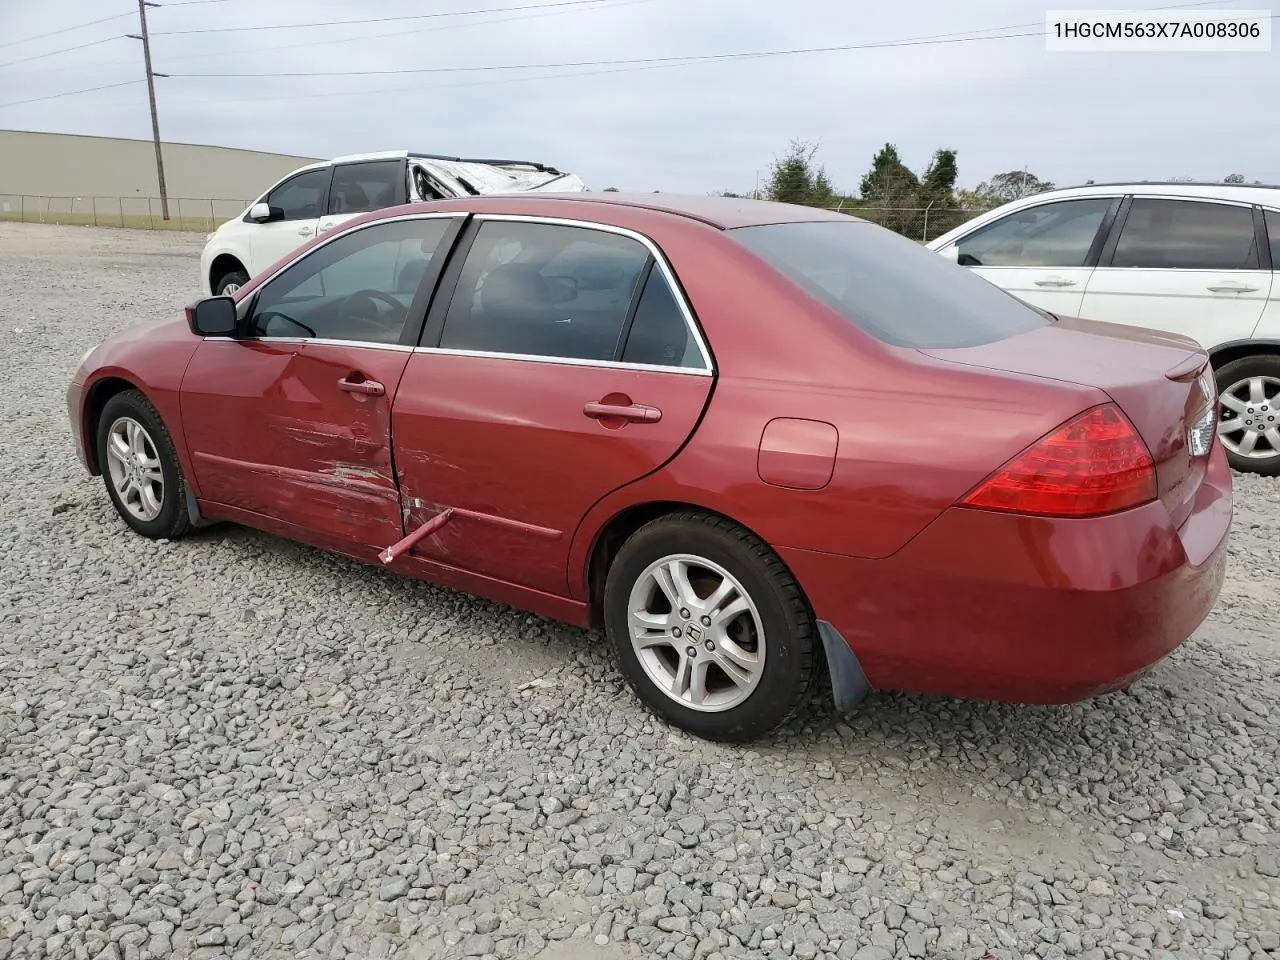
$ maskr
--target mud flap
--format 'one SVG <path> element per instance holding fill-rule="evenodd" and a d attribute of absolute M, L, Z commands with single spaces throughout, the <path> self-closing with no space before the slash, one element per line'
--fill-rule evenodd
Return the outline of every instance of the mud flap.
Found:
<path fill-rule="evenodd" d="M 818 620 L 817 625 L 822 640 L 830 675 L 835 709 L 842 714 L 851 713 L 870 691 L 870 685 L 856 656 L 840 633 L 828 621 Z"/>

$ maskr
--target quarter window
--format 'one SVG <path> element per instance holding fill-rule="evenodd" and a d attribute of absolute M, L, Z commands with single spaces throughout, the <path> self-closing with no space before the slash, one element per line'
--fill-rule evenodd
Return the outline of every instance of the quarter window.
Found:
<path fill-rule="evenodd" d="M 1111 265 L 1115 267 L 1205 270 L 1259 269 L 1257 242 L 1252 211 L 1250 207 L 1208 202 L 1140 198 L 1134 200 L 1119 237 Z"/>
<path fill-rule="evenodd" d="M 379 209 L 396 204 L 404 190 L 402 183 L 405 178 L 403 161 L 379 161 L 362 163 L 342 164 L 335 166 L 327 213 L 332 214 L 355 214 Z"/>
<path fill-rule="evenodd" d="M 595 229 L 541 223 L 490 221 L 481 224 L 461 272 L 444 323 L 440 345 L 445 348 L 583 360 L 612 360 L 617 356 L 620 339 L 640 276 L 650 256 L 645 246 L 634 239 Z"/>
<path fill-rule="evenodd" d="M 705 363 L 674 293 L 664 274 L 655 264 L 650 270 L 638 303 L 621 358 L 624 362 L 686 368 L 701 368 Z"/>
<path fill-rule="evenodd" d="M 331 176 L 331 171 L 328 167 L 303 173 L 278 186 L 267 198 L 268 205 L 283 210 L 283 220 L 317 219 L 322 213 L 321 205 Z"/>
<path fill-rule="evenodd" d="M 1084 266 L 1095 238 L 1108 210 L 1114 201 L 1110 198 L 1091 198 L 1042 204 L 1015 212 L 967 236 L 958 242 L 960 264 L 965 266 L 1066 267 Z"/>
<path fill-rule="evenodd" d="M 395 221 L 363 228 L 324 244 L 264 285 L 252 308 L 251 335 L 261 337 L 311 338 L 393 344 L 400 340 L 412 301 L 452 221 L 446 218 Z"/>

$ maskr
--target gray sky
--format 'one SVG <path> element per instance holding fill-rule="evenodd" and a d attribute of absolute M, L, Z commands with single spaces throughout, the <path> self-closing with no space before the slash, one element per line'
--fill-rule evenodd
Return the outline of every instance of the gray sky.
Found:
<path fill-rule="evenodd" d="M 1040 31 L 1046 4 L 1024 0 L 784 0 L 605 0 L 565 7 L 343 26 L 182 34 L 167 32 L 520 7 L 552 0 L 185 0 L 148 13 L 155 70 L 176 75 L 156 82 L 163 138 L 317 156 L 397 148 L 541 160 L 582 175 L 591 187 L 694 192 L 750 188 L 793 137 L 821 143 L 819 157 L 838 189 L 853 192 L 879 146 L 893 141 L 909 166 L 920 172 L 936 147 L 957 149 L 961 186 L 970 186 L 998 171 L 1023 168 L 1057 183 L 1184 176 L 1217 180 L 1231 172 L 1280 183 L 1280 128 L 1269 117 L 1280 53 L 1049 53 L 1042 36 L 925 44 L 653 68 L 581 67 L 365 76 L 225 79 L 176 74 L 424 69 L 688 56 L 910 40 L 1014 27 L 1005 34 Z M 131 0 L 0 0 L 0 64 L 40 57 L 0 69 L 0 104 L 141 78 L 141 44 L 120 36 L 138 29 L 135 15 L 21 44 L 15 40 L 136 9 Z M 0 109 L 0 127 L 147 138 L 151 136 L 145 85 L 134 85 Z M 1141 9 L 1161 3 L 1060 2 L 1054 9 Z M 1266 9 L 1272 0 L 1233 0 L 1206 9 Z M 111 37 L 108 42 L 46 57 L 40 55 Z"/>

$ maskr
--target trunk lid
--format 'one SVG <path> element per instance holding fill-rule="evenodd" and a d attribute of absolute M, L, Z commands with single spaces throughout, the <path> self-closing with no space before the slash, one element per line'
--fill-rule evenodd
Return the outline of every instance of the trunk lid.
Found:
<path fill-rule="evenodd" d="M 1216 397 L 1206 351 L 1194 341 L 1175 334 L 1071 317 L 1057 317 L 1051 325 L 991 343 L 972 347 L 922 350 L 926 355 L 941 360 L 1099 388 L 1114 400 L 1140 433 L 1155 461 L 1160 498 L 1176 526 L 1180 526 L 1191 512 L 1195 494 L 1204 478 L 1209 456 L 1193 451 L 1191 431 L 1198 423 L 1201 429 L 1197 442 L 1204 444 L 1205 416 L 1209 415 L 1208 444 L 1216 443 Z"/>

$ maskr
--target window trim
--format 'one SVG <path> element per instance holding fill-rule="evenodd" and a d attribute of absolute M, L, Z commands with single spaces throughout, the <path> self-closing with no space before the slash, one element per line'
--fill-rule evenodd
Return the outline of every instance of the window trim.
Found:
<path fill-rule="evenodd" d="M 408 203 L 407 158 L 382 158 L 343 162 L 332 164 L 332 174 L 321 218 L 340 216 L 355 216 Z M 395 165 L 398 169 L 398 177 L 392 202 L 353 214 L 329 210 L 333 196 L 333 185 L 339 169 L 343 169 L 386 164 Z"/>
<path fill-rule="evenodd" d="M 1113 229 L 1116 219 L 1122 211 L 1120 206 L 1129 199 L 1124 193 L 1102 193 L 1071 196 L 1055 196 L 1038 198 L 1038 202 L 1028 203 L 975 225 L 969 230 L 953 239 L 947 246 L 956 248 L 976 234 L 997 224 L 1012 216 L 1051 205 L 1077 201 L 1089 201 L 1104 200 L 1109 202 L 1089 247 L 1083 264 L 1077 267 L 1062 267 L 1015 265 L 971 267 L 967 269 L 1012 269 L 1035 270 L 1088 269 L 1096 266 Z"/>
<path fill-rule="evenodd" d="M 453 251 L 449 265 L 440 280 L 439 289 L 433 299 L 421 340 L 414 352 L 625 370 L 644 370 L 696 376 L 713 377 L 716 371 L 713 356 L 683 288 L 662 252 L 650 238 L 632 229 L 586 220 L 540 215 L 491 213 L 473 215 L 467 229 Z M 438 346 L 443 336 L 444 322 L 461 272 L 479 229 L 486 222 L 515 222 L 581 228 L 630 238 L 642 244 L 647 250 L 653 265 L 646 273 L 647 278 L 654 267 L 660 269 L 673 294 L 686 326 L 697 344 L 702 361 L 701 368 L 624 362 L 619 359 L 601 360 L 462 349 Z M 644 287 L 638 284 L 628 308 L 627 318 L 632 317 Z"/>
<path fill-rule="evenodd" d="M 1262 270 L 1261 264 L 1263 259 L 1262 249 L 1259 245 L 1259 267 L 1208 268 L 1204 267 L 1118 267 L 1114 265 L 1114 258 L 1119 241 L 1135 201 L 1142 200 L 1167 201 L 1226 206 L 1242 208 L 1250 212 L 1254 220 L 1255 243 L 1261 243 L 1257 234 L 1256 215 L 1252 211 L 1256 205 L 1248 201 L 1203 197 L 1174 196 L 1136 192 L 1127 195 L 1122 209 L 1114 222 L 1101 257 L 1096 265 L 1096 269 L 1111 269 L 1119 271 L 1147 270 L 1174 273 L 1197 272 L 1228 273 L 1254 273 Z"/>
<path fill-rule="evenodd" d="M 229 341 L 280 344 L 317 344 L 412 352 L 421 334 L 431 300 L 439 287 L 442 274 L 451 261 L 460 233 L 469 216 L 465 211 L 415 213 L 383 218 L 337 230 L 327 235 L 313 247 L 262 278 L 251 295 L 237 304 L 237 327 L 243 327 L 253 312 L 262 290 L 283 274 L 330 244 L 350 235 L 386 224 L 409 221 L 446 219 L 456 221 L 446 229 L 439 248 L 445 255 L 436 266 L 430 266 L 422 278 L 410 304 L 399 343 L 387 344 L 325 338 L 291 337 L 268 337 L 241 335 L 226 337 L 205 337 L 205 341 Z"/>

